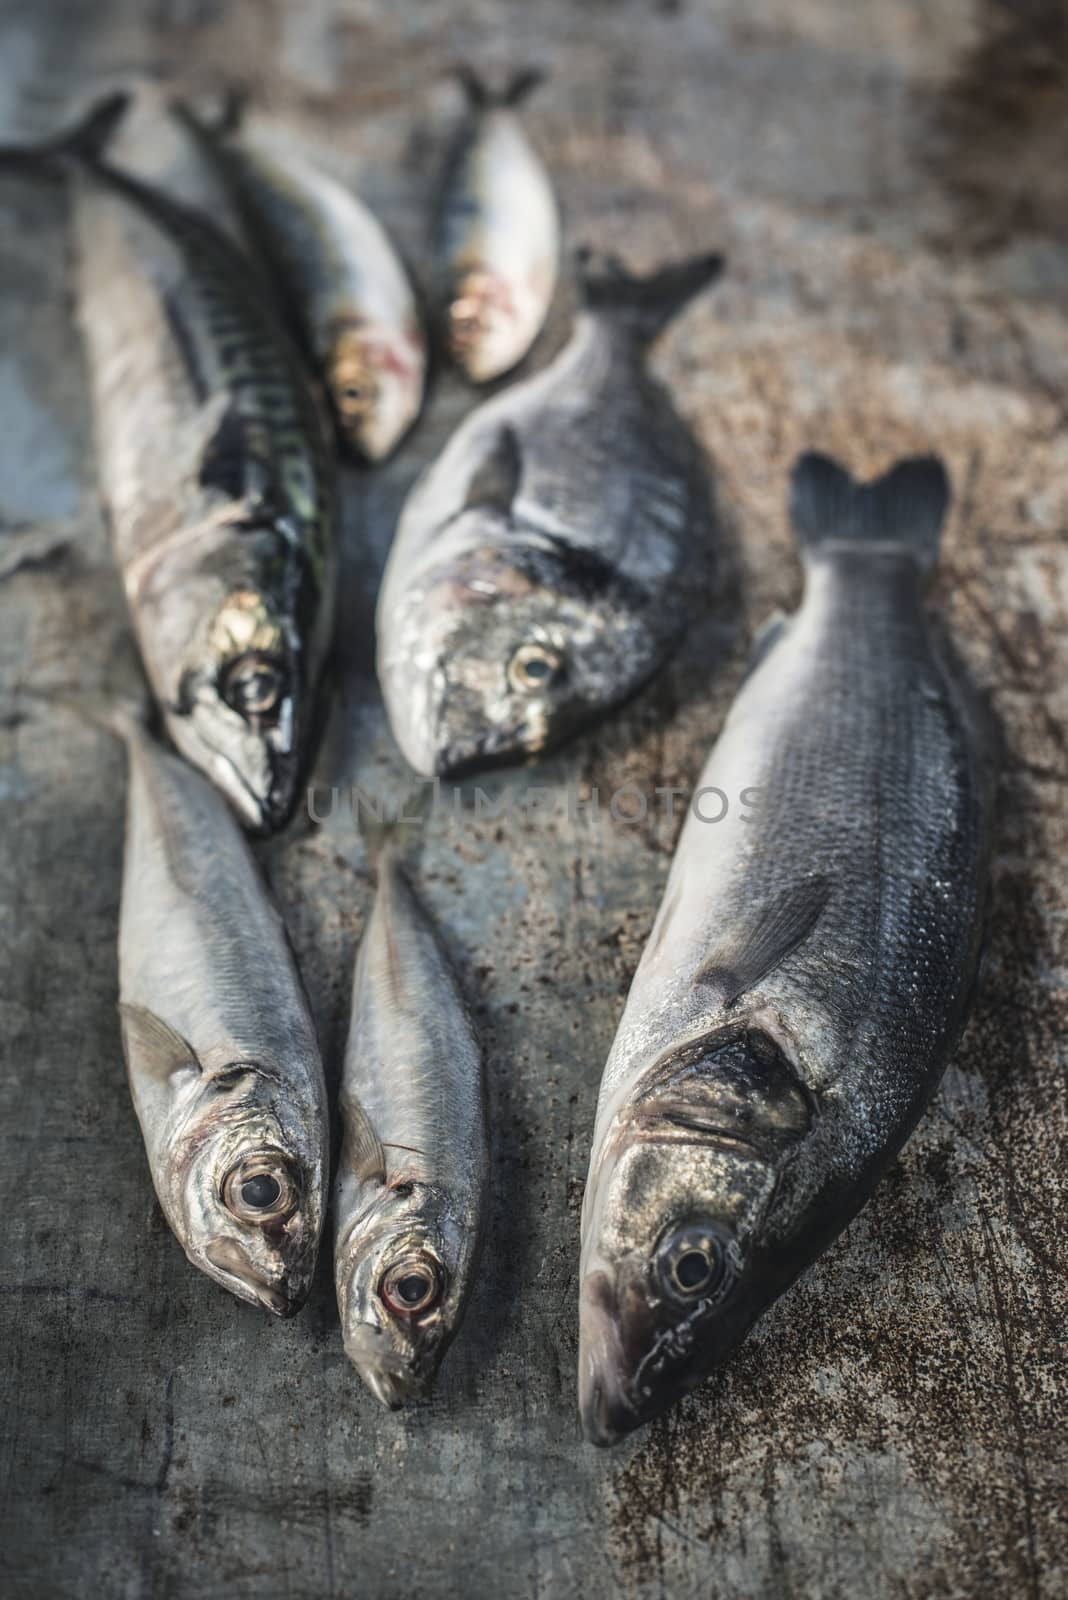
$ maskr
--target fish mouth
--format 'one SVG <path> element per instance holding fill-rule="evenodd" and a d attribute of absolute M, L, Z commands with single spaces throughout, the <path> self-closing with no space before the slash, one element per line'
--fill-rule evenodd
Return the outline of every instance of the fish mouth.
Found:
<path fill-rule="evenodd" d="M 625 1379 L 625 1363 L 618 1326 L 614 1317 L 601 1302 L 584 1288 L 580 1316 L 579 1368 L 579 1410 L 584 1434 L 588 1442 L 599 1448 L 607 1448 L 617 1443 L 644 1421 L 627 1399 Z"/>
<path fill-rule="evenodd" d="M 426 1390 L 426 1381 L 423 1375 L 404 1362 L 390 1346 L 388 1336 L 374 1323 L 362 1322 L 345 1328 L 344 1345 L 346 1354 L 373 1395 L 383 1406 L 392 1411 L 401 1410 L 410 1400 L 423 1397 Z"/>
<path fill-rule="evenodd" d="M 270 760 L 270 775 L 267 783 L 260 788 L 242 769 L 242 765 L 223 749 L 207 740 L 199 728 L 190 728 L 188 719 L 170 713 L 166 719 L 173 742 L 181 754 L 208 777 L 225 797 L 247 831 L 255 835 L 266 836 L 277 832 L 288 822 L 294 810 L 298 791 L 298 765 L 288 760 L 280 772 L 276 760 Z"/>
<path fill-rule="evenodd" d="M 203 1254 L 212 1276 L 231 1292 L 247 1302 L 260 1305 L 280 1319 L 287 1319 L 295 1315 L 304 1305 L 310 1288 L 311 1267 L 285 1268 L 273 1282 L 265 1279 L 239 1244 L 230 1239 L 220 1238 L 209 1241 Z"/>
<path fill-rule="evenodd" d="M 503 729 L 491 729 L 473 736 L 453 738 L 438 742 L 434 751 L 432 767 L 434 777 L 462 779 L 490 769 L 525 763 L 539 753 L 544 746 L 534 747 L 525 736 L 527 729 L 522 722 Z"/>

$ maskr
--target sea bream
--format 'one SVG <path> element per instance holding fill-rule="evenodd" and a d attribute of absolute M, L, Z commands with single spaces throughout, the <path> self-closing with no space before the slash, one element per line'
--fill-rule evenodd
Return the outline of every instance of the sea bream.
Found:
<path fill-rule="evenodd" d="M 302 344 L 329 393 L 340 435 L 362 458 L 375 463 L 387 458 L 410 428 L 421 408 L 426 379 L 427 351 L 419 307 L 409 274 L 382 224 L 350 189 L 281 142 L 245 137 L 240 131 L 240 105 L 233 98 L 215 123 L 182 103 L 174 111 L 222 173 L 250 237 L 272 271 L 279 302 L 291 310 Z"/>
<path fill-rule="evenodd" d="M 505 374 L 524 357 L 542 328 L 555 290 L 559 266 L 560 234 L 558 211 L 547 171 L 528 139 L 517 114 L 517 106 L 543 78 L 537 69 L 518 72 L 503 91 L 496 92 L 468 67 L 457 74 L 468 99 L 467 113 L 449 154 L 442 179 L 432 246 L 433 299 L 448 351 L 470 379 L 481 384 Z"/>
<path fill-rule="evenodd" d="M 407 880 L 395 836 L 379 850 L 377 897 L 358 952 L 340 1103 L 344 1134 L 336 1188 L 335 1275 L 345 1349 L 373 1394 L 391 1410 L 426 1392 L 463 1315 L 480 1251 L 488 1177 L 481 1050 L 455 974 L 431 922 Z"/>
<path fill-rule="evenodd" d="M 492 397 L 468 416 L 408 496 L 386 568 L 377 612 L 379 676 L 395 736 L 411 765 L 426 775 L 452 773 L 544 752 L 630 695 L 663 663 L 689 619 L 698 569 L 707 570 L 715 548 L 707 469 L 697 443 L 646 366 L 647 348 L 669 319 L 721 272 L 720 257 L 702 256 L 641 277 L 612 261 L 600 272 L 586 260 L 581 281 L 585 304 L 568 345 L 548 368 Z"/>
<path fill-rule="evenodd" d="M 976 981 L 987 887 L 992 805 L 992 751 L 985 720 L 923 602 L 950 491 L 942 464 L 931 457 L 902 461 L 874 483 L 860 486 L 830 458 L 809 454 L 793 472 L 791 509 L 806 571 L 801 609 L 768 627 L 697 787 L 729 797 L 726 817 L 717 796 L 699 798 L 687 816 L 657 919 L 639 965 L 601 1084 L 582 1226 L 579 1382 L 585 1434 L 602 1446 L 649 1420 L 706 1375 L 861 1208 L 928 1103 L 965 1022 Z"/>
<path fill-rule="evenodd" d="M 201 774 L 158 744 L 134 716 L 119 714 L 118 725 L 127 742 L 129 767 L 125 856 L 119 930 L 120 1016 L 129 1083 L 156 1192 L 168 1223 L 193 1264 L 235 1295 L 284 1318 L 300 1308 L 311 1282 L 322 1224 L 328 1163 L 326 1094 L 315 1029 L 281 918 L 270 901 L 243 834 L 225 800 Z"/>
<path fill-rule="evenodd" d="M 101 152 L 128 101 L 119 93 L 97 107 L 79 129 L 37 151 L 0 151 L 0 159 L 69 171 L 74 190 L 79 317 L 88 354 L 100 478 L 118 563 L 145 668 L 175 746 L 221 788 L 249 827 L 266 833 L 283 825 L 293 807 L 315 727 L 316 691 L 332 625 L 334 476 L 327 436 L 299 358 L 262 293 L 258 277 L 223 232 L 207 217 L 103 160 Z"/>

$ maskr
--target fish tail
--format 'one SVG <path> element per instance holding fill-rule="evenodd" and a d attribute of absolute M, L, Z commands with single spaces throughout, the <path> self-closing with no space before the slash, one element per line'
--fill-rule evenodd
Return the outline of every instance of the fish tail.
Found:
<path fill-rule="evenodd" d="M 581 294 L 587 309 L 619 318 L 631 326 L 641 339 L 651 342 L 698 292 L 718 279 L 724 269 L 724 257 L 715 253 L 706 253 L 668 264 L 645 275 L 630 272 L 617 256 L 599 257 L 586 248 L 578 252 L 576 259 Z"/>
<path fill-rule="evenodd" d="M 127 111 L 133 97 L 128 90 L 115 90 L 92 104 L 76 123 L 45 140 L 22 145 L 0 144 L 0 168 L 31 169 L 51 175 L 60 175 L 70 160 L 94 165 L 101 160 L 107 146 Z"/>
<path fill-rule="evenodd" d="M 437 788 L 436 783 L 425 783 L 407 794 L 397 807 L 391 807 L 383 797 L 358 796 L 357 823 L 372 867 L 377 871 L 387 851 L 411 860 L 418 854 L 423 829 L 431 812 Z"/>
<path fill-rule="evenodd" d="M 491 87 L 476 69 L 469 64 L 463 63 L 454 68 L 454 75 L 463 89 L 472 110 L 483 110 L 502 107 L 513 108 L 523 101 L 548 77 L 545 69 L 534 66 L 523 68 L 514 72 L 503 87 L 498 89 Z"/>
<path fill-rule="evenodd" d="M 903 459 L 871 483 L 858 483 L 840 463 L 819 452 L 804 453 L 793 469 L 790 492 L 790 518 L 803 552 L 831 544 L 896 546 L 912 555 L 925 573 L 936 563 L 941 533 L 951 495 L 947 472 L 941 459 L 932 455 Z"/>

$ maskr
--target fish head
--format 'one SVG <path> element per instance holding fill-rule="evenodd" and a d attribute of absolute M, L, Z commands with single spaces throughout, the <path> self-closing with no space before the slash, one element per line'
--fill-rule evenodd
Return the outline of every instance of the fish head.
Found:
<path fill-rule="evenodd" d="M 168 1143 L 165 1211 L 192 1262 L 230 1292 L 283 1318 L 293 1315 L 304 1303 L 312 1281 L 322 1223 L 325 1158 L 322 1130 L 314 1110 L 278 1093 L 278 1082 L 253 1063 L 232 1063 L 220 1072 L 201 1074 L 178 1113 L 177 1130 Z"/>
<path fill-rule="evenodd" d="M 501 545 L 482 540 L 412 592 L 395 648 L 387 638 L 380 653 L 381 674 L 395 734 L 411 765 L 428 776 L 456 775 L 530 758 L 550 749 L 633 692 L 649 677 L 664 654 L 662 624 L 669 602 L 659 614 L 608 574 L 579 568 L 578 560 L 541 546 Z"/>
<path fill-rule="evenodd" d="M 532 333 L 529 318 L 524 317 L 513 288 L 503 276 L 479 265 L 467 271 L 457 279 L 445 312 L 445 337 L 450 356 L 474 383 L 488 382 L 510 370 L 521 358 L 531 341 Z"/>
<path fill-rule="evenodd" d="M 477 1230 L 458 1215 L 440 1190 L 427 1183 L 402 1181 L 378 1187 L 370 1204 L 338 1242 L 337 1283 L 345 1351 L 376 1398 L 392 1410 L 427 1392 L 461 1317 L 470 1284 Z"/>
<path fill-rule="evenodd" d="M 583 1427 L 590 1442 L 606 1446 L 655 1417 L 701 1381 L 730 1352 L 780 1288 L 771 1282 L 764 1246 L 783 1151 L 805 1135 L 811 1120 L 811 1105 L 785 1066 L 770 1059 L 777 1047 L 763 1035 L 756 1047 L 743 1035 L 718 1046 L 703 1040 L 655 1069 L 638 1096 L 629 1098 L 609 1121 L 584 1201 L 580 1309 L 579 1390 Z"/>
<path fill-rule="evenodd" d="M 326 363 L 327 383 L 340 434 L 347 445 L 362 460 L 376 464 L 389 456 L 415 421 L 421 407 L 425 380 L 425 354 L 420 333 L 414 328 L 405 335 L 389 335 L 355 322 L 342 328 L 335 334 Z"/>
<path fill-rule="evenodd" d="M 248 829 L 267 834 L 281 828 L 292 812 L 302 771 L 301 748 L 306 716 L 304 654 L 293 626 L 260 588 L 230 589 L 209 619 L 207 627 L 197 629 L 180 671 L 176 696 L 164 707 L 168 730 L 181 755 L 208 775 L 229 800 Z"/>

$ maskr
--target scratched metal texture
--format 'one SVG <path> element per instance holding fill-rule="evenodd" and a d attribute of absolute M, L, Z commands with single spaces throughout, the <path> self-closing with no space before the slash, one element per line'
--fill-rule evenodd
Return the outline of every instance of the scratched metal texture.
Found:
<path fill-rule="evenodd" d="M 739 553 L 736 585 L 655 686 L 623 714 L 539 770 L 505 780 L 501 816 L 434 817 L 414 872 L 461 966 L 486 1043 L 494 1161 L 494 1205 L 480 1284 L 433 1401 L 400 1417 L 379 1411 L 343 1360 L 327 1260 L 301 1317 L 274 1325 L 192 1271 L 160 1218 L 124 1084 L 114 998 L 124 760 L 108 735 L 15 690 L 122 689 L 136 678 L 127 626 L 96 500 L 84 369 L 71 323 L 69 254 L 62 197 L 7 178 L 0 185 L 0 1144 L 0 1588 L 5 1596 L 327 1600 L 336 1596 L 1057 1596 L 1066 1594 L 1065 964 L 1068 892 L 1068 559 L 1068 130 L 1063 6 L 903 0 L 438 1 L 9 3 L 0 48 L 0 131 L 43 131 L 113 70 L 176 71 L 196 85 L 236 71 L 253 86 L 259 113 L 361 185 L 419 265 L 437 166 L 457 100 L 442 71 L 451 60 L 552 68 L 527 120 L 559 183 L 570 237 L 616 248 L 639 264 L 710 244 L 728 253 L 729 275 L 664 342 L 656 361 L 707 447 Z M 933 1107 L 866 1211 L 703 1390 L 615 1455 L 582 1444 L 574 1408 L 578 1215 L 599 1072 L 662 887 L 677 827 L 660 799 L 636 825 L 563 809 L 560 794 L 691 784 L 725 713 L 754 627 L 797 595 L 799 572 L 782 511 L 790 461 L 812 444 L 873 472 L 903 451 L 944 452 L 958 491 L 935 596 L 1006 731 L 990 953 L 976 1014 Z M 319 784 L 405 790 L 370 672 L 372 599 L 401 496 L 471 401 L 444 377 L 410 446 L 381 474 L 347 478 L 338 670 Z M 304 819 L 261 853 L 302 959 L 332 1077 L 344 1031 L 350 966 L 372 892 L 361 846 L 342 806 L 329 824 Z M 530 783 L 556 786 L 553 815 L 531 815 L 517 803 Z M 534 364 L 567 333 L 566 291 Z"/>

